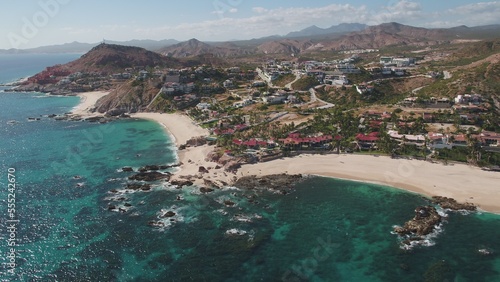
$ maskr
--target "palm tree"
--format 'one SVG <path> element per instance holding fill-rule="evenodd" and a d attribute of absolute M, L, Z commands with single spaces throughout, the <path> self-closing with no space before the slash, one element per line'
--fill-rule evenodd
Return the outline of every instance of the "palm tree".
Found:
<path fill-rule="evenodd" d="M 472 164 L 477 166 L 479 163 L 481 159 L 481 145 L 478 139 L 473 137 L 470 131 L 466 134 L 467 143 L 467 147 L 468 151 L 467 158 L 468 163 Z"/>

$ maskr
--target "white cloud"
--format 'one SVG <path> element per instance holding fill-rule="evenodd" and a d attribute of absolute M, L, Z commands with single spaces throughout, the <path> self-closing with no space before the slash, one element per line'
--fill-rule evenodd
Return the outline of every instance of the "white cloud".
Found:
<path fill-rule="evenodd" d="M 260 13 L 264 13 L 268 11 L 268 10 L 262 7 L 255 7 L 251 9 L 253 10 L 253 11 L 260 14 Z"/>
<path fill-rule="evenodd" d="M 431 27 L 447 27 L 465 24 L 470 26 L 493 23 L 498 23 L 500 16 L 500 1 L 484 2 L 466 5 L 443 11 L 428 12 L 429 6 L 424 10 L 421 3 L 411 0 L 388 0 L 389 4 L 370 10 L 368 5 L 357 6 L 350 4 L 333 4 L 322 7 L 296 7 L 269 9 L 261 7 L 252 7 L 250 16 L 244 18 L 229 16 L 240 12 L 238 8 L 222 9 L 212 12 L 220 16 L 211 20 L 189 23 L 181 23 L 176 25 L 147 27 L 134 23 L 128 23 L 128 25 L 113 25 L 101 26 L 94 32 L 102 37 L 125 40 L 129 38 L 150 39 L 157 39 L 174 38 L 180 40 L 186 40 L 194 37 L 203 40 L 213 40 L 248 39 L 277 34 L 283 34 L 301 29 L 314 24 L 322 27 L 326 27 L 341 23 L 358 22 L 373 25 L 392 21 L 411 25 Z M 62 31 L 67 34 L 82 33 L 86 30 L 68 30 Z"/>
<path fill-rule="evenodd" d="M 490 2 L 482 2 L 465 5 L 461 6 L 445 11 L 442 15 L 447 18 L 452 18 L 455 25 L 459 25 L 464 24 L 473 26 L 491 24 L 498 24 L 500 20 L 500 1 L 494 1 Z"/>
<path fill-rule="evenodd" d="M 391 5 L 384 6 L 381 10 L 377 11 L 372 11 L 368 20 L 368 24 L 374 25 L 389 22 L 402 22 L 402 23 L 421 19 L 426 16 L 422 10 L 421 4 L 419 3 L 406 0 L 400 0 Z"/>
<path fill-rule="evenodd" d="M 275 34 L 284 34 L 314 24 L 325 27 L 344 22 L 351 22 L 356 21 L 360 18 L 365 17 L 367 11 L 365 6 L 357 7 L 347 4 L 342 5 L 338 4 L 334 4 L 323 7 L 315 8 L 287 8 L 267 9 L 260 7 L 252 7 L 253 15 L 245 18 L 227 17 L 221 17 L 217 19 L 194 23 L 185 23 L 174 26 L 166 26 L 162 27 L 136 30 L 144 35 L 149 34 L 159 36 L 160 34 L 169 38 L 174 37 L 182 39 L 187 39 L 179 37 L 195 37 L 207 40 L 222 40 L 232 38 L 239 38 L 244 39 L 248 38 L 265 36 Z M 224 12 L 235 13 L 239 11 L 235 8 Z"/>

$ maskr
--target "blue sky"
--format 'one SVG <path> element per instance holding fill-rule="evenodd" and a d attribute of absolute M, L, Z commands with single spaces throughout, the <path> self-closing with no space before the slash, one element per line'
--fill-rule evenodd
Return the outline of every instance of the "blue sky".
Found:
<path fill-rule="evenodd" d="M 75 41 L 93 43 L 103 39 L 123 41 L 133 39 L 171 39 L 184 40 L 195 38 L 206 41 L 220 41 L 236 39 L 249 39 L 278 34 L 283 35 L 291 31 L 296 31 L 314 24 L 324 28 L 344 22 L 357 22 L 372 25 L 393 21 L 410 25 L 426 27 L 449 27 L 461 25 L 473 26 L 500 23 L 500 1 L 438 0 L 373 0 L 369 1 L 353 0 L 339 0 L 335 1 L 317 0 L 302 1 L 294 0 L 279 1 L 249 0 L 194 0 L 174 1 L 152 0 L 18 0 L 3 0 L 0 21 L 0 49 L 18 48 L 23 49 L 46 45 L 67 43 Z"/>

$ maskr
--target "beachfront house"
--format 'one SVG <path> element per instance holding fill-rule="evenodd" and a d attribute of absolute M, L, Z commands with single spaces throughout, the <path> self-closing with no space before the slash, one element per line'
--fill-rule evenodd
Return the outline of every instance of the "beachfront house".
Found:
<path fill-rule="evenodd" d="M 310 149 L 328 149 L 331 147 L 330 144 L 334 139 L 331 135 L 321 135 L 304 137 L 299 133 L 290 133 L 287 138 L 281 139 L 278 141 L 285 147 L 293 150 Z"/>
<path fill-rule="evenodd" d="M 368 134 L 358 133 L 355 138 L 356 139 L 355 144 L 357 149 L 362 150 L 368 150 L 375 149 L 377 148 L 376 144 L 380 139 L 379 135 L 380 136 L 379 132 L 373 132 Z"/>

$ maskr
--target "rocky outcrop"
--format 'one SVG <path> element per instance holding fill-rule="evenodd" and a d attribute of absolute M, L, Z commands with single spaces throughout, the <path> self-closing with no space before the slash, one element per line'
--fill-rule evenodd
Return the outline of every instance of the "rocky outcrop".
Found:
<path fill-rule="evenodd" d="M 259 177 L 255 176 L 245 176 L 238 179 L 233 185 L 239 188 L 250 189 L 262 189 L 285 190 L 293 186 L 299 182 L 303 179 L 302 175 L 275 174 L 277 175 L 271 175 Z"/>
<path fill-rule="evenodd" d="M 161 218 L 172 217 L 176 215 L 176 213 L 172 211 L 168 211 L 166 212 L 159 217 Z"/>
<path fill-rule="evenodd" d="M 189 180 L 185 180 L 177 179 L 176 180 L 172 180 L 171 179 L 170 184 L 178 186 L 180 188 L 182 188 L 184 186 L 192 186 L 194 184 L 193 181 Z"/>
<path fill-rule="evenodd" d="M 209 170 L 203 166 L 199 166 L 198 172 L 203 174 L 205 173 L 209 173 Z"/>
<path fill-rule="evenodd" d="M 422 206 L 415 209 L 415 216 L 410 220 L 405 223 L 403 227 L 395 227 L 394 230 L 397 234 L 402 235 L 410 235 L 410 240 L 417 239 L 423 239 L 421 237 L 429 234 L 434 231 L 435 227 L 441 222 L 441 217 L 435 208 L 431 206 Z"/>
<path fill-rule="evenodd" d="M 129 180 L 145 181 L 149 182 L 154 181 L 163 180 L 163 179 L 168 181 L 170 178 L 170 174 L 162 173 L 154 171 L 152 172 L 141 172 L 137 174 L 133 175 L 129 177 Z"/>
<path fill-rule="evenodd" d="M 432 198 L 432 202 L 439 205 L 444 209 L 457 210 L 462 210 L 473 211 L 477 210 L 477 208 L 474 204 L 470 203 L 458 203 L 455 199 L 441 196 L 433 196 Z"/>
<path fill-rule="evenodd" d="M 199 137 L 194 137 L 186 141 L 185 145 L 188 146 L 194 146 L 194 147 L 198 146 L 202 146 L 208 143 L 205 136 L 197 136 Z"/>
<path fill-rule="evenodd" d="M 200 189 L 199 187 L 200 192 L 205 193 L 210 193 L 214 191 L 214 189 L 205 187 L 201 187 Z"/>
<path fill-rule="evenodd" d="M 150 184 L 138 183 L 130 183 L 128 184 L 127 185 L 127 189 L 136 190 L 149 191 L 151 189 L 151 185 Z"/>

